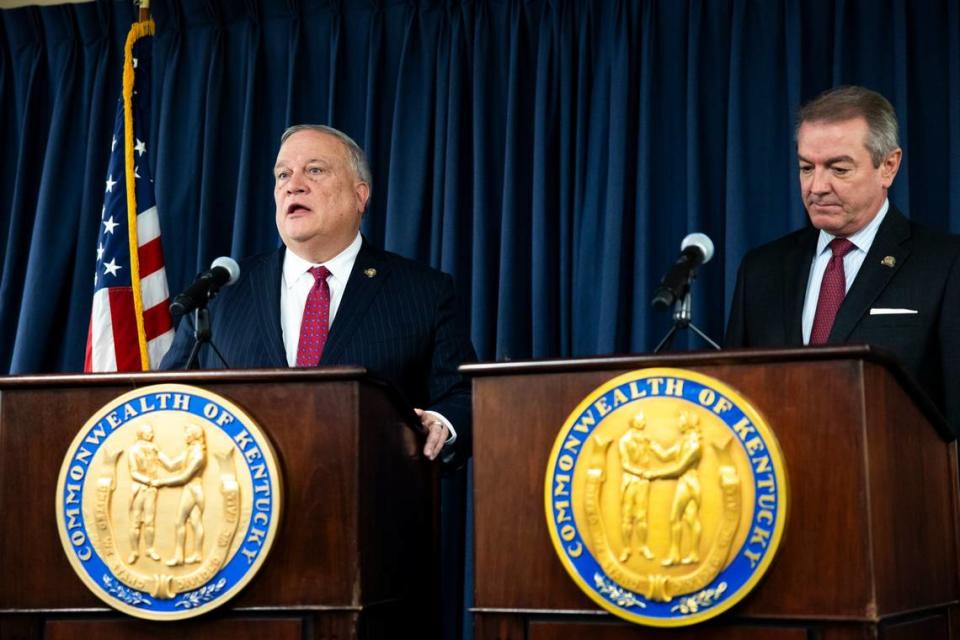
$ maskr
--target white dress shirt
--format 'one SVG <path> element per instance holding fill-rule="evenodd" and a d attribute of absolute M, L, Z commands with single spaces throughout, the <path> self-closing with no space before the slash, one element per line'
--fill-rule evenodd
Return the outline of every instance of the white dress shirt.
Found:
<path fill-rule="evenodd" d="M 809 275 L 803 309 L 802 320 L 803 344 L 809 344 L 823 276 L 832 255 L 829 244 L 836 237 L 820 229 L 817 247 Z M 877 231 L 889 208 L 889 202 L 886 198 L 876 216 L 864 228 L 847 238 L 854 244 L 855 248 L 845 255 L 843 261 L 845 281 L 845 293 L 849 290 L 857 275 L 875 238 Z"/>
<path fill-rule="evenodd" d="M 280 321 L 287 361 L 290 367 L 296 367 L 300 332 L 303 314 L 308 295 L 315 283 L 315 278 L 309 271 L 312 267 L 325 266 L 330 272 L 327 281 L 330 291 L 329 321 L 332 326 L 344 294 L 345 289 L 362 244 L 362 235 L 358 232 L 356 237 L 346 249 L 322 265 L 306 261 L 288 249 L 284 253 L 280 299 Z M 456 438 L 456 432 L 452 424 L 443 415 L 433 411 L 428 411 L 448 428 L 450 435 L 445 444 L 452 444 Z"/>

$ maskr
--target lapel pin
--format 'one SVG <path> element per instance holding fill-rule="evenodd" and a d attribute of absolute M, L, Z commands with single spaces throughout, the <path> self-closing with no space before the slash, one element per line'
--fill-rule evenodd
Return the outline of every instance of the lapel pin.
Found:
<path fill-rule="evenodd" d="M 378 271 L 374 268 L 369 268 L 364 271 L 364 273 L 368 278 L 372 278 L 376 276 Z"/>
<path fill-rule="evenodd" d="M 896 261 L 895 257 L 887 255 L 883 258 L 881 262 L 884 266 L 893 268 L 896 265 Z"/>

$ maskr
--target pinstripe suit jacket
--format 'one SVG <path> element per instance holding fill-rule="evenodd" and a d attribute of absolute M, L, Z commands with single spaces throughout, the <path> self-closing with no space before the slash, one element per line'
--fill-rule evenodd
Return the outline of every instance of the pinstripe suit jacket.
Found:
<path fill-rule="evenodd" d="M 869 344 L 889 350 L 942 410 L 956 433 L 960 434 L 960 237 L 936 232 L 909 221 L 892 204 L 856 277 L 840 307 L 827 344 Z M 726 336 L 727 347 L 802 346 L 802 312 L 807 284 L 819 232 L 811 226 L 748 252 L 740 265 Z M 872 308 L 916 309 L 916 314 L 878 315 L 869 313 Z"/>
<path fill-rule="evenodd" d="M 457 306 L 451 276 L 397 255 L 374 248 L 364 239 L 324 348 L 320 365 L 361 365 L 393 384 L 411 405 L 437 411 L 451 421 L 457 431 L 456 454 L 459 459 L 469 451 L 471 418 L 470 386 L 457 370 L 459 365 L 476 359 Z M 239 281 L 223 290 L 210 305 L 211 328 L 214 342 L 231 368 L 288 367 L 280 322 L 280 293 L 284 248 L 242 261 Z M 160 365 L 164 369 L 181 368 L 186 364 L 193 342 L 191 323 L 181 322 L 172 346 Z M 216 369 L 224 367 L 210 348 L 205 346 L 200 355 L 200 368 Z"/>

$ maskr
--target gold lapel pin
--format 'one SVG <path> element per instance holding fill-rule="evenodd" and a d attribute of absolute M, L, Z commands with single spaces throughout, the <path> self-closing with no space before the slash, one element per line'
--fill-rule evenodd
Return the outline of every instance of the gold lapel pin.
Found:
<path fill-rule="evenodd" d="M 883 258 L 881 262 L 884 266 L 893 268 L 896 265 L 896 261 L 895 257 L 887 255 Z"/>
<path fill-rule="evenodd" d="M 369 268 L 364 271 L 364 273 L 368 278 L 372 278 L 376 276 L 378 271 L 374 268 Z"/>

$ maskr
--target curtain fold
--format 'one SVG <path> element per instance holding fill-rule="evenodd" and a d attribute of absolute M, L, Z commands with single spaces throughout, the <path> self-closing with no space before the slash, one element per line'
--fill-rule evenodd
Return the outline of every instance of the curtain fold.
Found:
<path fill-rule="evenodd" d="M 334 125 L 354 137 L 369 153 L 375 185 L 362 230 L 373 242 L 453 274 L 481 359 L 509 359 L 649 351 L 669 328 L 671 315 L 652 313 L 648 300 L 686 233 L 701 230 L 712 237 L 718 250 L 695 284 L 694 321 L 719 339 L 738 264 L 745 250 L 803 225 L 792 138 L 794 113 L 801 102 L 837 83 L 863 83 L 889 96 L 900 116 L 906 158 L 890 198 L 916 220 L 960 232 L 960 8 L 950 0 L 716 0 L 614 0 L 154 0 L 157 31 L 150 93 L 156 190 L 171 290 L 180 290 L 217 255 L 245 256 L 276 248 L 271 175 L 279 135 L 290 123 L 311 122 Z M 7 373 L 81 370 L 89 313 L 94 252 L 115 99 L 119 95 L 122 42 L 134 14 L 127 0 L 103 0 L 89 4 L 0 10 L 0 364 Z M 684 335 L 675 346 L 701 348 L 701 342 Z"/>
<path fill-rule="evenodd" d="M 960 109 L 956 108 L 960 101 L 960 3 L 947 3 L 945 38 L 947 43 L 945 49 L 947 74 L 944 90 L 948 107 L 946 135 L 940 138 L 946 148 L 945 155 L 946 174 L 944 178 L 948 191 L 944 207 L 937 222 L 941 227 L 949 228 L 955 232 L 960 231 Z M 936 203 L 930 207 L 936 208 Z"/>

